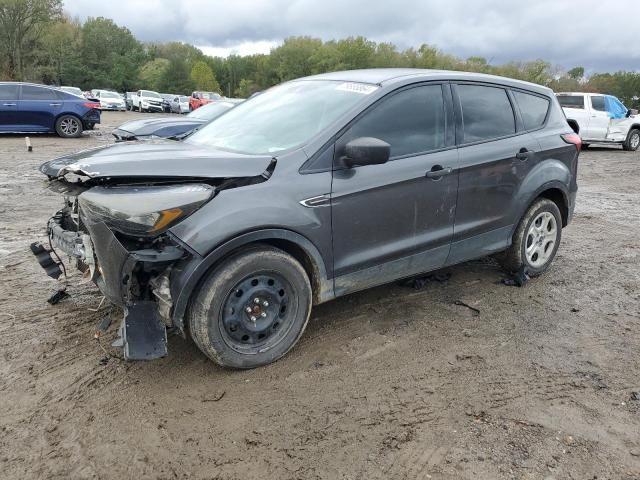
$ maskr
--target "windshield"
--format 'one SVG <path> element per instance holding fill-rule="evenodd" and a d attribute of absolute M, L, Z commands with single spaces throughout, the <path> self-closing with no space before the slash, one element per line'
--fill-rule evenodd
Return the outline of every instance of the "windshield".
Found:
<path fill-rule="evenodd" d="M 301 145 L 328 126 L 332 122 L 377 89 L 376 86 L 359 83 L 315 80 L 303 80 L 288 83 L 272 88 L 246 101 L 202 128 L 187 139 L 189 143 L 249 154 L 270 154 Z"/>
<path fill-rule="evenodd" d="M 119 100 L 120 96 L 116 93 L 103 91 L 102 93 L 101 91 L 101 97 L 104 98 L 118 98 Z"/>
<path fill-rule="evenodd" d="M 142 90 L 141 92 L 141 96 L 147 97 L 158 98 L 162 98 L 159 94 L 155 92 Z"/>
<path fill-rule="evenodd" d="M 210 121 L 216 118 L 234 106 L 233 104 L 225 102 L 218 102 L 205 105 L 192 112 L 187 115 L 189 117 L 203 120 Z"/>

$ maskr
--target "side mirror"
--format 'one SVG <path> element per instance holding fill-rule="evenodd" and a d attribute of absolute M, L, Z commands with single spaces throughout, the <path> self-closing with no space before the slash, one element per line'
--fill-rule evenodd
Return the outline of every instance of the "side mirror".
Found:
<path fill-rule="evenodd" d="M 345 153 L 341 160 L 349 168 L 356 166 L 374 165 L 386 163 L 390 157 L 390 145 L 382 140 L 372 137 L 361 137 L 352 140 L 345 145 Z"/>
<path fill-rule="evenodd" d="M 629 108 L 626 113 L 626 118 L 628 118 L 632 116 L 632 112 Z"/>

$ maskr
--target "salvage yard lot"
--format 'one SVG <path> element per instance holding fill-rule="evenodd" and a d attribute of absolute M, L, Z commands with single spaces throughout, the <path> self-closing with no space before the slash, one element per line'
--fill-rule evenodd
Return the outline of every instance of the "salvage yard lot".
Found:
<path fill-rule="evenodd" d="M 128 112 L 105 112 L 100 129 L 73 141 L 50 136 L 32 137 L 33 152 L 27 153 L 23 136 L 0 136 L 0 353 L 0 478 L 403 479 L 407 478 L 640 479 L 640 153 L 596 147 L 581 154 L 575 221 L 564 231 L 562 245 L 550 273 L 519 288 L 501 285 L 502 273 L 489 258 L 451 268 L 419 290 L 393 284 L 346 297 L 314 309 L 307 331 L 293 351 L 279 362 L 253 371 L 226 371 L 215 366 L 189 341 L 171 336 L 168 358 L 148 363 L 128 363 L 106 356 L 92 337 L 98 321 L 109 314 L 115 321 L 102 344 L 116 357 L 120 352 L 110 348 L 122 312 L 105 305 L 95 313 L 101 299 L 98 290 L 71 269 L 71 297 L 54 307 L 45 302 L 57 284 L 46 276 L 28 251 L 29 242 L 44 238 L 44 224 L 61 199 L 45 190 L 37 165 L 55 156 L 112 142 L 110 130 L 127 120 L 146 115 Z"/>

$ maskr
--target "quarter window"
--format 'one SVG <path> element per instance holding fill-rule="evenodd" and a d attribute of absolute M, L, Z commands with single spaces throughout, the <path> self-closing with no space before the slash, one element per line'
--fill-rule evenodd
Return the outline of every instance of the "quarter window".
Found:
<path fill-rule="evenodd" d="M 546 98 L 522 92 L 513 91 L 513 94 L 519 107 L 525 129 L 530 130 L 541 127 L 544 123 L 550 103 Z"/>
<path fill-rule="evenodd" d="M 445 117 L 443 93 L 441 85 L 425 85 L 404 90 L 382 100 L 354 124 L 341 139 L 337 155 L 347 142 L 353 139 L 363 137 L 374 137 L 389 143 L 391 147 L 391 157 L 408 156 L 445 147 Z"/>
<path fill-rule="evenodd" d="M 458 92 L 462 107 L 464 130 L 464 143 L 473 142 L 492 139 L 515 134 L 515 120 L 513 110 L 506 91 L 502 88 L 473 85 L 458 85 Z"/>
<path fill-rule="evenodd" d="M 22 89 L 21 100 L 57 100 L 58 98 L 57 94 L 54 90 L 47 88 L 43 88 L 35 86 L 26 85 L 22 85 Z"/>
<path fill-rule="evenodd" d="M 0 100 L 12 100 L 14 101 L 18 99 L 18 86 L 11 84 L 0 85 Z"/>
<path fill-rule="evenodd" d="M 603 96 L 592 96 L 591 99 L 591 104 L 593 109 L 599 111 L 606 111 L 605 101 L 605 97 Z"/>

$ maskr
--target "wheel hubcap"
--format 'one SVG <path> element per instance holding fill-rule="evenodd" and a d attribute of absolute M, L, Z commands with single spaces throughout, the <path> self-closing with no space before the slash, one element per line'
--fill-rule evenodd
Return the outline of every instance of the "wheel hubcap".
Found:
<path fill-rule="evenodd" d="M 637 149 L 640 144 L 640 134 L 637 134 L 637 133 L 633 135 L 631 139 L 630 144 L 633 149 Z"/>
<path fill-rule="evenodd" d="M 289 282 L 277 273 L 269 272 L 249 276 L 237 284 L 228 294 L 221 313 L 221 329 L 226 342 L 233 348 L 244 353 L 256 353 L 271 347 L 277 343 L 285 336 L 292 324 L 293 316 L 290 308 L 293 297 L 293 290 Z"/>
<path fill-rule="evenodd" d="M 555 217 L 550 212 L 543 212 L 536 216 L 529 228 L 526 237 L 525 252 L 526 258 L 529 264 L 534 267 L 539 268 L 543 266 L 548 262 L 552 255 L 557 241 L 558 227 Z"/>
<path fill-rule="evenodd" d="M 74 135 L 78 132 L 79 128 L 78 122 L 76 120 L 72 119 L 65 119 L 61 121 L 60 127 L 62 131 L 65 135 Z"/>

